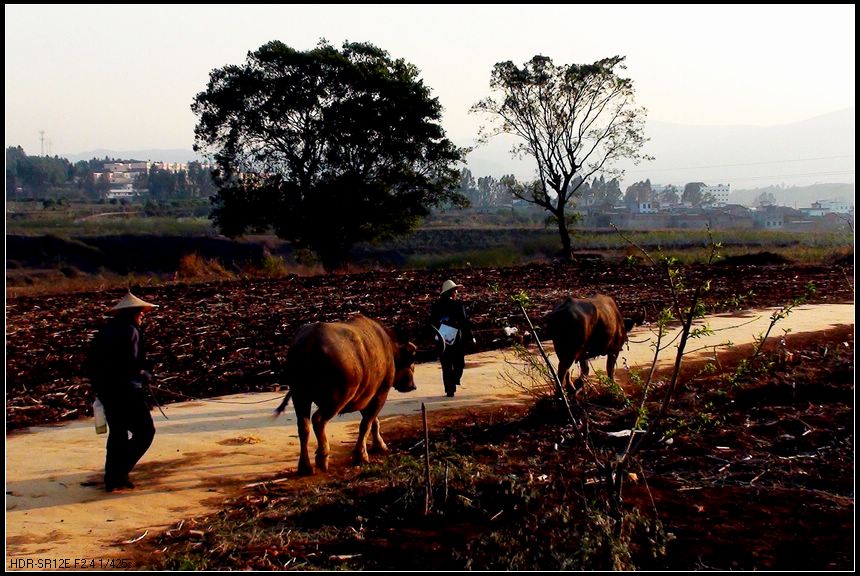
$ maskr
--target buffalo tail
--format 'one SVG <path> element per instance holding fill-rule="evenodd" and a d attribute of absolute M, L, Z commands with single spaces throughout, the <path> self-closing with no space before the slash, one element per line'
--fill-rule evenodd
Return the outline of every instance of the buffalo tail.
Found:
<path fill-rule="evenodd" d="M 273 415 L 275 417 L 279 416 L 284 410 L 289 402 L 291 395 L 291 391 L 288 391 L 284 399 L 280 405 L 274 410 Z"/>

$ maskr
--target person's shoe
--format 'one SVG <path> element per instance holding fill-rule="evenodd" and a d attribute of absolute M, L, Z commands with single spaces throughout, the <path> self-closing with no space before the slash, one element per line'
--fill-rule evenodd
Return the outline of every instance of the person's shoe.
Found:
<path fill-rule="evenodd" d="M 117 490 L 132 489 L 136 486 L 127 478 L 120 480 L 116 482 L 105 482 L 105 488 L 106 492 L 113 492 Z"/>
<path fill-rule="evenodd" d="M 454 397 L 454 392 L 448 392 L 446 395 L 449 397 Z"/>

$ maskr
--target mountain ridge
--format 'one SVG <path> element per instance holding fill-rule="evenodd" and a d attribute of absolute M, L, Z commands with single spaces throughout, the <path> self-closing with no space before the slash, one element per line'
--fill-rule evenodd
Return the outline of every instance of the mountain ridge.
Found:
<path fill-rule="evenodd" d="M 700 126 L 652 121 L 646 123 L 645 136 L 650 139 L 642 150 L 656 159 L 636 166 L 629 162 L 619 162 L 618 167 L 625 170 L 621 189 L 648 178 L 654 184 L 673 184 L 682 186 L 688 182 L 704 182 L 711 185 L 725 183 L 736 189 L 775 185 L 800 186 L 826 182 L 854 182 L 854 127 L 855 111 L 853 107 L 792 123 L 769 126 L 732 125 L 728 126 Z M 498 177 L 512 173 L 520 180 L 534 179 L 533 161 L 511 159 L 509 149 L 517 140 L 500 136 L 470 152 L 466 159 L 475 177 L 488 174 Z M 460 141 L 461 147 L 472 144 Z"/>
<path fill-rule="evenodd" d="M 655 161 L 635 166 L 630 163 L 618 163 L 625 171 L 621 190 L 637 181 L 648 179 L 654 184 L 673 184 L 681 186 L 688 182 L 704 182 L 709 185 L 728 183 L 732 187 L 731 202 L 749 203 L 763 190 L 771 191 L 780 203 L 806 205 L 817 200 L 831 199 L 830 195 L 821 198 L 814 185 L 832 185 L 839 195 L 853 199 L 854 179 L 854 129 L 855 109 L 851 107 L 786 124 L 767 126 L 737 125 L 722 126 L 677 124 L 650 120 L 646 125 L 646 153 L 655 156 Z M 533 164 L 528 160 L 511 159 L 509 150 L 515 140 L 498 137 L 466 154 L 466 165 L 475 177 L 491 175 L 496 178 L 513 173 L 521 180 L 533 179 Z M 139 161 L 185 162 L 202 159 L 199 154 L 187 149 L 145 149 L 118 151 L 105 148 L 64 156 L 73 162 L 105 157 Z M 469 147 L 475 143 L 459 140 L 456 144 Z"/>

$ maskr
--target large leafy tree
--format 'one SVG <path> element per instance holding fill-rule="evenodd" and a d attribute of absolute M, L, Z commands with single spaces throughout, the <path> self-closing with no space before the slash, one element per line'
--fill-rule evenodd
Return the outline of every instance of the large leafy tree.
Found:
<path fill-rule="evenodd" d="M 274 40 L 248 55 L 246 63 L 213 70 L 206 90 L 196 96 L 191 109 L 200 118 L 195 129 L 195 149 L 212 157 L 217 165 L 214 175 L 218 188 L 212 217 L 217 227 L 228 236 L 270 230 L 299 246 L 314 250 L 327 270 L 344 266 L 353 243 L 386 238 L 411 231 L 432 206 L 444 203 L 463 204 L 464 199 L 454 191 L 460 175 L 455 166 L 464 154 L 447 139 L 440 122 L 442 107 L 419 78 L 417 67 L 400 59 L 392 60 L 386 51 L 367 43 L 345 43 L 340 51 L 323 40 L 314 49 L 300 52 Z"/>
<path fill-rule="evenodd" d="M 658 199 L 661 205 L 673 205 L 679 203 L 679 196 L 677 188 L 673 185 L 667 185 L 659 192 Z"/>
<path fill-rule="evenodd" d="M 697 205 L 701 203 L 703 195 L 701 191 L 706 185 L 702 182 L 690 182 L 685 184 L 684 190 L 681 199 L 684 202 L 688 202 L 693 205 Z"/>
<path fill-rule="evenodd" d="M 656 199 L 656 197 L 649 178 L 644 181 L 637 182 L 627 188 L 624 198 L 625 204 L 631 209 L 636 209 L 641 202 L 650 202 Z"/>
<path fill-rule="evenodd" d="M 537 55 L 520 67 L 509 61 L 496 64 L 491 74 L 490 87 L 496 93 L 474 104 L 471 111 L 488 115 L 492 123 L 481 131 L 481 140 L 503 133 L 514 135 L 518 139 L 512 153 L 531 156 L 537 164 L 537 181 L 512 189 L 515 195 L 548 211 L 557 224 L 565 259 L 571 256 L 570 227 L 576 219 L 572 211 L 581 192 L 582 184 L 598 173 L 620 176 L 624 172 L 614 167 L 615 161 L 626 158 L 636 163 L 649 157 L 643 154 L 645 108 L 635 108 L 633 82 L 617 73 L 624 68 L 624 57 L 616 56 L 585 65 L 555 65 L 549 57 Z"/>
<path fill-rule="evenodd" d="M 590 188 L 585 194 L 590 194 L 592 204 L 598 206 L 611 209 L 617 203 L 621 200 L 622 196 L 619 181 L 614 178 L 607 182 L 602 175 L 597 179 L 592 181 Z"/>
<path fill-rule="evenodd" d="M 6 148 L 6 189 L 7 199 L 17 199 L 21 197 L 37 198 L 63 193 L 65 188 L 74 175 L 74 171 L 70 162 L 64 158 L 44 156 L 28 156 L 21 146 Z"/>

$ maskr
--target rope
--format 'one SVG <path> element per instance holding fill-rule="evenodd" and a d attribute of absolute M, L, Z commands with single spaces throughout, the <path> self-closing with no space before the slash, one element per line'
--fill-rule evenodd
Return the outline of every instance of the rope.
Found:
<path fill-rule="evenodd" d="M 279 397 L 270 399 L 250 402 L 245 402 L 229 401 L 199 398 L 172 391 L 159 388 L 155 388 L 159 391 L 162 392 L 186 399 L 204 402 L 219 403 L 243 405 L 251 405 L 269 402 L 280 399 Z"/>

